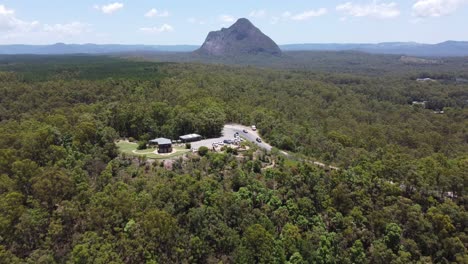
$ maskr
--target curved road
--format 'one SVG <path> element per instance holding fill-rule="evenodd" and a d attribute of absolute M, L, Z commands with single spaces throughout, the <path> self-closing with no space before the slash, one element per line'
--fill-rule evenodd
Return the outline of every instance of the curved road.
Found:
<path fill-rule="evenodd" d="M 257 131 L 253 131 L 250 127 L 245 126 L 236 124 L 227 124 L 226 126 L 225 124 L 223 131 L 223 135 L 227 135 L 233 137 L 234 133 L 238 132 L 241 136 L 250 141 L 255 143 L 256 144 L 260 147 L 267 150 L 267 151 L 271 151 L 272 147 L 272 146 L 266 143 L 262 140 L 262 143 L 258 143 L 256 140 L 257 137 L 260 137 Z M 304 161 L 309 162 L 319 167 L 323 168 L 327 168 L 333 170 L 339 170 L 339 168 L 334 166 L 327 165 L 321 162 L 308 160 Z M 288 157 L 291 155 L 284 151 L 279 151 L 283 154 Z M 243 132 L 244 128 L 248 132 L 246 133 Z"/>
<path fill-rule="evenodd" d="M 223 135 L 227 135 L 228 137 L 233 138 L 234 134 L 237 132 L 242 137 L 247 140 L 256 144 L 260 147 L 267 150 L 267 151 L 271 151 L 272 147 L 272 146 L 266 143 L 262 140 L 263 141 L 259 144 L 256 140 L 257 138 L 261 138 L 257 131 L 253 131 L 250 127 L 245 126 L 236 124 L 227 124 L 226 126 L 225 124 L 223 131 Z M 243 130 L 247 130 L 247 133 L 244 133 Z"/>

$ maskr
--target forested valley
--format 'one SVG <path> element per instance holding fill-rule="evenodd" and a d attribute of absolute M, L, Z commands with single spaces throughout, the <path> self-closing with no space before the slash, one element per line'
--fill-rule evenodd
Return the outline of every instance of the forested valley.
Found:
<path fill-rule="evenodd" d="M 453 81 L 463 76 L 467 61 L 457 61 L 459 68 L 450 63 L 434 66 L 405 65 L 405 71 L 386 71 L 383 65 L 392 65 L 387 56 L 367 55 L 373 58 L 357 72 L 311 68 L 282 69 L 229 66 L 214 64 L 139 61 L 99 56 L 4 56 L 0 58 L 0 263 L 415 263 L 468 263 L 468 215 L 467 211 L 468 161 L 468 83 Z M 225 123 L 256 124 L 263 139 L 275 147 L 270 153 L 252 146 L 243 156 L 231 151 L 188 154 L 175 160 L 169 169 L 160 160 L 152 161 L 119 153 L 115 141 L 121 138 L 144 140 L 157 137 L 178 138 L 181 134 L 198 133 L 206 137 L 217 137 Z M 331 171 L 315 166 L 312 161 L 320 161 L 341 168 Z M 325 54 L 319 63 L 337 62 L 336 55 Z M 415 79 L 431 77 L 435 81 L 419 82 Z"/>

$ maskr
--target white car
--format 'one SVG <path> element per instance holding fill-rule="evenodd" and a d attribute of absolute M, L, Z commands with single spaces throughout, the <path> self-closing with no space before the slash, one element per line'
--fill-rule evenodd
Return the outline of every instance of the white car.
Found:
<path fill-rule="evenodd" d="M 255 130 L 257 129 L 255 125 L 252 125 L 251 127 L 253 131 L 257 131 Z"/>

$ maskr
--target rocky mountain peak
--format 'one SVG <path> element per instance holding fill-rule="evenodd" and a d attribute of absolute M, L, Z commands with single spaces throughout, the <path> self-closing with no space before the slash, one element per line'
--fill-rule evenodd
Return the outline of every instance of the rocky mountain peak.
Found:
<path fill-rule="evenodd" d="M 203 45 L 195 52 L 203 55 L 220 56 L 233 56 L 246 55 L 267 54 L 276 56 L 281 55 L 281 51 L 277 44 L 270 38 L 263 33 L 246 18 L 241 18 L 228 28 L 224 28 L 219 31 L 214 31 L 209 33 Z"/>

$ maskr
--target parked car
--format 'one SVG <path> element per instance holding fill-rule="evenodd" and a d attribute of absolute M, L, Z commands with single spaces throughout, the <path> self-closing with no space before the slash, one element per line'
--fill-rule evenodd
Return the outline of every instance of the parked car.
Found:
<path fill-rule="evenodd" d="M 244 133 L 248 133 L 248 132 L 245 128 L 243 131 Z"/>
<path fill-rule="evenodd" d="M 234 142 L 231 140 L 225 139 L 227 140 L 222 141 L 226 144 L 231 144 Z"/>
<path fill-rule="evenodd" d="M 256 140 L 259 144 L 260 143 L 263 141 L 259 138 L 256 138 Z"/>
<path fill-rule="evenodd" d="M 255 130 L 257 129 L 255 125 L 252 125 L 251 127 L 253 131 L 257 131 Z"/>

